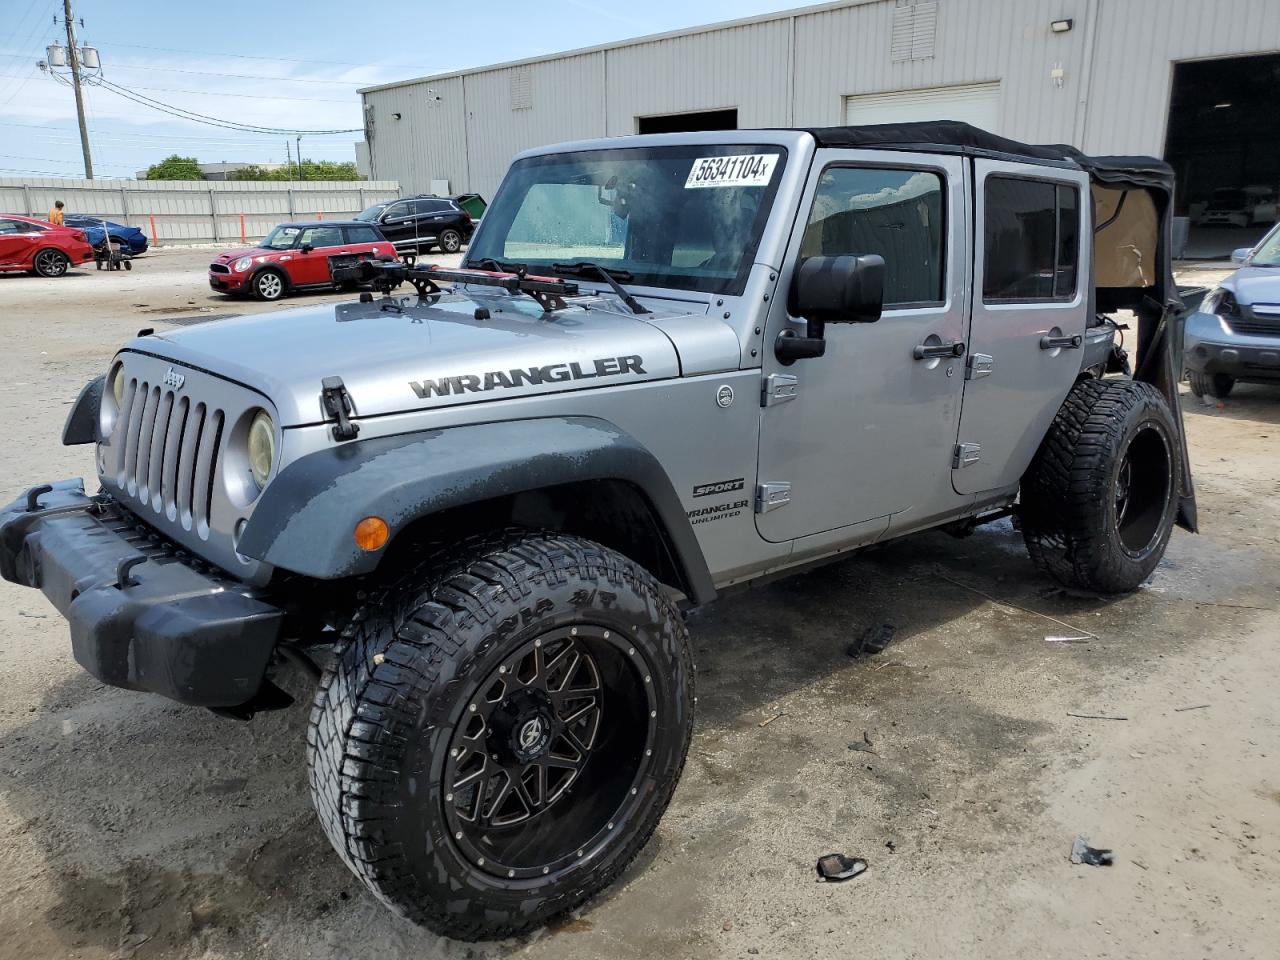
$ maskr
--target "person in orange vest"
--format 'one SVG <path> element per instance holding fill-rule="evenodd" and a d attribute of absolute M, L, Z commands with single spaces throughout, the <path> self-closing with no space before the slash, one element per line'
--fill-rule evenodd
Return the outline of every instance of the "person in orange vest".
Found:
<path fill-rule="evenodd" d="M 60 226 L 64 226 L 64 204 L 62 200 L 57 200 L 48 215 L 48 222 L 54 225 Z"/>

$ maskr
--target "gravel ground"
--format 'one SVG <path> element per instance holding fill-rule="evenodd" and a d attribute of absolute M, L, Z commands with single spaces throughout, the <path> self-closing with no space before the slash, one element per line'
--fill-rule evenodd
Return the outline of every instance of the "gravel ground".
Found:
<path fill-rule="evenodd" d="M 308 683 L 290 679 L 300 705 L 244 724 L 96 683 L 72 662 L 65 625 L 39 593 L 0 583 L 0 958 L 344 958 L 366 956 L 590 958 L 781 957 L 1275 957 L 1280 937 L 1280 734 L 1275 706 L 1280 680 L 1280 478 L 1280 390 L 1243 386 L 1223 405 L 1183 397 L 1204 533 L 1176 533 L 1166 561 L 1148 587 L 1119 600 L 1072 596 L 1037 576 L 1007 521 L 963 539 L 923 534 L 718 604 L 691 617 L 699 670 L 699 717 L 685 777 L 655 839 L 623 880 L 570 922 L 516 941 L 471 946 L 442 941 L 393 918 L 349 876 L 325 842 L 309 807 L 303 753 Z M 158 249 L 127 274 L 78 270 L 61 282 L 0 275 L 0 409 L 5 410 L 0 495 L 15 496 L 29 482 L 91 472 L 87 449 L 59 446 L 61 424 L 76 393 L 133 331 L 188 316 L 259 311 L 262 305 L 210 296 L 203 271 L 211 252 Z M 833 850 L 866 857 L 870 871 L 847 884 L 815 884 L 814 859 Z M 895 624 L 895 642 L 877 658 L 852 661 L 843 649 L 864 627 Z M 1077 833 L 1117 852 L 1113 868 L 1072 866 L 1067 855 Z M 1091 643 L 1046 643 L 1046 635 L 1093 633 Z M 1223 273 L 1197 269 L 1188 282 L 1211 282 Z M 1113 715 L 1124 720 L 1079 719 L 1069 713 Z"/>

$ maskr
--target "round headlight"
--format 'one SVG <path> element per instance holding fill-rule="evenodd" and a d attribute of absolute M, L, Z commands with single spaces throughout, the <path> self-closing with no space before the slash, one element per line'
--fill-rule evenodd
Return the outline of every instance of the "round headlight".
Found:
<path fill-rule="evenodd" d="M 243 272 L 251 266 L 253 262 L 253 257 L 243 257 L 234 262 L 233 268 L 235 272 Z"/>
<path fill-rule="evenodd" d="M 275 435 L 273 422 L 269 414 L 260 410 L 254 417 L 249 428 L 247 444 L 249 469 L 253 479 L 259 488 L 265 487 L 274 465 L 275 449 Z"/>
<path fill-rule="evenodd" d="M 125 385 L 125 379 L 122 364 L 117 363 L 110 374 L 111 388 L 117 410 L 121 409 L 123 404 Z"/>

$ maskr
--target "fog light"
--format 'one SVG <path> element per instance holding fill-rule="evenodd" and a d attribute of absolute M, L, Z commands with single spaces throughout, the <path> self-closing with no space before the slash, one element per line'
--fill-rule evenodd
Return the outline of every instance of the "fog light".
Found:
<path fill-rule="evenodd" d="M 387 542 L 389 538 L 389 526 L 382 518 L 371 516 L 363 519 L 354 527 L 354 538 L 358 547 L 367 552 L 371 552 L 381 549 Z"/>

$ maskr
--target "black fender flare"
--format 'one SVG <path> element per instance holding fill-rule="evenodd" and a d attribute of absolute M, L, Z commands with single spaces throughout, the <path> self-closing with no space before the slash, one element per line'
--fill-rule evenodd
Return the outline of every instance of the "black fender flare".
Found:
<path fill-rule="evenodd" d="M 99 416 L 105 388 L 106 375 L 102 374 L 90 381 L 81 389 L 65 423 L 61 442 L 67 446 L 94 443 L 99 439 Z"/>
<path fill-rule="evenodd" d="M 391 528 L 391 539 L 412 522 L 450 508 L 578 481 L 618 480 L 630 483 L 645 495 L 663 526 L 684 582 L 680 585 L 695 605 L 713 600 L 716 591 L 705 559 L 678 495 L 661 464 L 638 440 L 608 421 L 591 417 L 551 417 L 534 419 L 472 424 L 350 442 L 309 454 L 286 466 L 266 487 L 238 542 L 238 552 L 288 571 L 318 579 L 337 579 L 374 572 L 387 548 L 369 553 L 355 546 L 354 525 L 367 516 L 382 517 Z"/>

